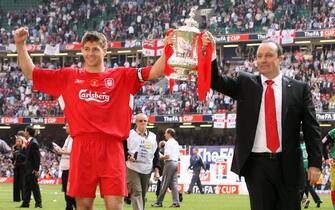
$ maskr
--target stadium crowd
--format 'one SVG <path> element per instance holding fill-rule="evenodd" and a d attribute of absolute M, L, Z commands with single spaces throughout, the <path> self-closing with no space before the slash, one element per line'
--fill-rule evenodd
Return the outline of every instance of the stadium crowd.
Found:
<path fill-rule="evenodd" d="M 216 92 L 211 92 L 207 96 L 206 102 L 199 102 L 196 83 L 184 81 L 176 81 L 171 93 L 170 92 L 167 79 L 159 81 L 147 83 L 135 97 L 134 112 L 137 113 L 142 112 L 148 115 L 168 115 L 188 113 L 197 113 L 208 114 L 219 113 L 227 111 L 234 111 L 235 107 L 234 101 L 227 96 Z M 284 75 L 303 81 L 308 82 L 312 89 L 314 103 L 318 112 L 327 111 L 335 111 L 334 84 L 334 78 L 335 50 L 326 48 L 321 49 L 316 48 L 314 49 L 301 50 L 295 49 L 287 49 L 284 55 L 284 60 L 282 64 L 282 71 Z M 0 115 L 22 117 L 32 117 L 61 116 L 63 115 L 56 99 L 45 94 L 38 92 L 32 91 L 32 83 L 25 80 L 19 68 L 16 63 L 5 61 L 0 66 Z M 228 60 L 221 62 L 222 74 L 236 74 L 240 71 L 246 71 L 251 73 L 258 74 L 254 65 L 254 54 L 250 54 L 248 59 L 241 63 L 234 63 Z M 40 66 L 45 67 L 58 68 L 60 65 L 56 63 L 41 63 Z M 111 63 L 107 66 L 115 66 L 126 65 L 122 63 Z"/>
<path fill-rule="evenodd" d="M 280 0 L 272 1 L 272 9 L 263 1 L 246 0 L 242 1 L 218 0 L 171 0 L 167 1 L 163 0 L 148 1 L 140 0 L 121 1 L 117 0 L 110 1 L 104 0 L 53 0 L 49 1 L 43 0 L 37 6 L 20 10 L 5 10 L 0 8 L 0 44 L 6 44 L 13 43 L 13 32 L 16 27 L 23 25 L 29 27 L 31 43 L 48 44 L 79 42 L 84 30 L 97 30 L 105 33 L 109 41 L 132 39 L 137 39 L 163 37 L 167 29 L 182 26 L 182 20 L 188 17 L 191 7 L 197 5 L 205 9 L 210 9 L 207 18 L 199 18 L 200 29 L 209 29 L 215 34 L 241 33 L 248 32 L 265 32 L 269 29 L 287 29 L 306 30 L 326 28 L 333 28 L 335 24 L 335 0 L 314 1 L 300 0 Z"/>
<path fill-rule="evenodd" d="M 59 157 L 45 148 L 41 148 L 40 150 L 41 156 L 41 160 L 40 173 L 39 177 L 42 178 L 59 178 L 60 176 L 59 161 Z M 12 154 L 1 155 L 0 153 L 0 177 L 13 177 L 13 170 L 14 168 L 11 157 L 12 157 Z"/>

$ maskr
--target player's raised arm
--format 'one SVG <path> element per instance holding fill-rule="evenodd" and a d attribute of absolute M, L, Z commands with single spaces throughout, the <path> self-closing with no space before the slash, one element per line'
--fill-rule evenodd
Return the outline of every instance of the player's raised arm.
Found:
<path fill-rule="evenodd" d="M 152 67 L 151 71 L 150 72 L 148 80 L 154 80 L 159 78 L 163 76 L 164 74 L 165 65 L 165 61 L 166 57 L 164 52 L 163 54 L 155 63 Z M 170 35 L 166 35 L 164 42 L 165 42 L 165 46 L 168 45 L 172 44 L 172 32 Z"/>
<path fill-rule="evenodd" d="M 29 34 L 28 31 L 29 30 L 25 27 L 21 27 L 16 30 L 14 34 L 14 40 L 16 45 L 16 49 L 18 54 L 18 61 L 23 73 L 26 78 L 26 79 L 31 80 L 32 78 L 32 71 L 35 66 L 33 63 L 31 58 L 30 57 L 26 48 L 25 42 Z"/>

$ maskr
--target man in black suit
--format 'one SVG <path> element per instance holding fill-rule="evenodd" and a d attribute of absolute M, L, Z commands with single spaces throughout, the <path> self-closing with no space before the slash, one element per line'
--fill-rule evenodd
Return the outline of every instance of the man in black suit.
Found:
<path fill-rule="evenodd" d="M 280 65 L 283 53 L 280 45 L 273 41 L 268 40 L 262 42 L 257 51 L 257 67 L 260 75 L 255 75 L 242 72 L 235 78 L 219 75 L 216 58 L 212 62 L 211 88 L 232 97 L 237 103 L 236 136 L 235 148 L 232 166 L 232 171 L 245 178 L 250 198 L 251 210 L 294 210 L 301 209 L 299 191 L 303 189 L 305 184 L 302 152 L 299 146 L 299 139 L 301 127 L 305 137 L 309 163 L 308 176 L 309 183 L 313 184 L 319 179 L 322 159 L 320 129 L 315 115 L 315 111 L 309 87 L 306 83 L 288 78 L 282 75 L 280 71 Z M 214 41 L 211 34 L 207 32 L 202 39 L 205 45 Z"/>
<path fill-rule="evenodd" d="M 35 134 L 35 130 L 30 126 L 25 127 L 25 138 L 26 138 L 28 142 L 26 150 L 26 155 L 25 176 L 25 180 L 24 191 L 23 202 L 21 206 L 19 207 L 24 208 L 29 208 L 29 205 L 31 197 L 31 192 L 33 192 L 33 194 L 35 202 L 35 208 L 42 208 L 42 204 L 41 195 L 38 183 L 39 170 L 40 164 L 40 156 L 39 145 L 36 138 L 34 138 Z"/>

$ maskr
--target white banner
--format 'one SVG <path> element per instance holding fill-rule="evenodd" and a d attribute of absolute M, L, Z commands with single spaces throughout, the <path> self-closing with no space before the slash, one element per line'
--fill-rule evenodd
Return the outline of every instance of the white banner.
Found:
<path fill-rule="evenodd" d="M 47 55 L 55 55 L 59 53 L 60 51 L 60 44 L 55 44 L 57 45 L 53 46 L 49 44 L 48 43 L 45 47 L 44 54 Z"/>
<path fill-rule="evenodd" d="M 277 42 L 281 45 L 290 44 L 294 42 L 295 32 L 296 31 L 292 29 L 290 30 L 284 30 L 276 31 L 273 29 L 269 29 L 266 36 L 268 39 L 273 40 Z"/>
<path fill-rule="evenodd" d="M 227 114 L 227 128 L 235 128 L 236 126 L 236 113 L 231 113 Z"/>
<path fill-rule="evenodd" d="M 226 114 L 224 113 L 222 114 L 214 114 L 213 117 L 213 124 L 214 128 L 225 128 L 226 118 Z"/>

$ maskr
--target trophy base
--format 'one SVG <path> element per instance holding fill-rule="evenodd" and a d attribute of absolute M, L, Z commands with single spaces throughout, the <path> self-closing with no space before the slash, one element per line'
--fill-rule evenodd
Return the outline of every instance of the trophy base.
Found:
<path fill-rule="evenodd" d="M 175 80 L 188 81 L 196 81 L 197 75 L 197 71 L 195 71 L 188 69 L 178 67 L 174 67 L 174 71 L 175 72 L 171 73 L 170 78 Z"/>

